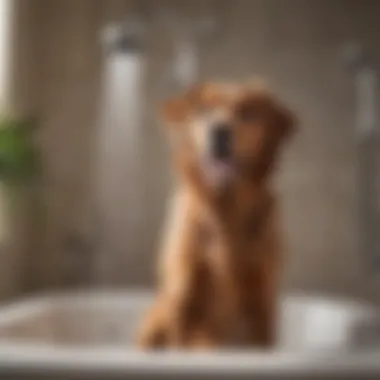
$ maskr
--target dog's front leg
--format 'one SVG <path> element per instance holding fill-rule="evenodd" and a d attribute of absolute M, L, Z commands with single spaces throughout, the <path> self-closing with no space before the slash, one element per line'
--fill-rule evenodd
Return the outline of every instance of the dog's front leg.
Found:
<path fill-rule="evenodd" d="M 161 298 L 165 300 L 166 329 L 167 345 L 174 348 L 189 347 L 192 336 L 198 325 L 202 323 L 207 305 L 207 298 L 209 282 L 207 267 L 203 253 L 200 225 L 192 203 L 192 198 L 186 193 L 182 193 L 174 203 L 164 243 L 161 265 Z"/>
<path fill-rule="evenodd" d="M 157 300 L 155 304 L 147 313 L 144 319 L 142 324 L 138 330 L 136 343 L 138 347 L 145 350 L 158 349 L 164 348 L 167 344 L 167 327 L 165 323 L 164 312 L 164 304 L 161 300 Z"/>
<path fill-rule="evenodd" d="M 174 348 L 189 348 L 192 346 L 197 346 L 200 341 L 206 342 L 211 340 L 211 337 L 203 336 L 201 340 L 198 333 L 204 323 L 207 313 L 208 301 L 207 299 L 209 291 L 208 286 L 209 283 L 207 269 L 204 263 L 200 260 L 194 258 L 190 262 L 186 260 L 181 264 L 186 266 L 176 273 L 182 272 L 181 278 L 177 278 L 172 284 L 173 288 L 167 290 L 173 293 L 168 304 L 168 334 L 167 334 L 169 345 Z M 189 254 L 193 247 L 188 246 L 189 251 L 186 254 Z"/>
<path fill-rule="evenodd" d="M 276 273 L 263 273 L 261 278 L 258 278 L 252 286 L 252 294 L 247 303 L 248 307 L 248 318 L 249 322 L 248 327 L 248 345 L 255 346 L 262 348 L 272 348 L 276 341 L 277 325 L 277 310 L 278 290 L 276 287 L 277 282 Z"/>
<path fill-rule="evenodd" d="M 247 282 L 244 288 L 248 290 L 245 303 L 248 313 L 249 326 L 248 333 L 248 340 L 250 345 L 257 346 L 264 348 L 270 348 L 275 344 L 278 315 L 279 287 L 282 264 L 281 246 L 279 243 L 279 234 L 273 217 L 269 216 L 261 231 L 256 241 L 253 241 L 250 247 L 251 266 L 248 270 Z"/>

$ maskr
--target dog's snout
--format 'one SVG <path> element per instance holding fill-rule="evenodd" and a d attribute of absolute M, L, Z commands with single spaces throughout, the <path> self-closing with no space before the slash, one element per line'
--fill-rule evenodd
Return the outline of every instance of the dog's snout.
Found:
<path fill-rule="evenodd" d="M 214 158 L 219 159 L 226 159 L 230 157 L 231 153 L 231 128 L 226 124 L 222 123 L 217 125 L 212 129 L 211 136 L 211 153 Z"/>

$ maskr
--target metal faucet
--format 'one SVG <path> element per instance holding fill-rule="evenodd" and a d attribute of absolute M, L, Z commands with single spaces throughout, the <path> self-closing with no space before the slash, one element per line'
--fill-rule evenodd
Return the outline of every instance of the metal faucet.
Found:
<path fill-rule="evenodd" d="M 379 180 L 380 136 L 378 108 L 379 104 L 378 75 L 368 54 L 361 46 L 355 45 L 350 45 L 344 50 L 345 60 L 354 77 L 354 81 L 356 96 L 356 137 L 358 144 L 357 158 L 358 198 L 358 208 L 360 236 L 360 249 L 369 259 L 370 269 L 380 266 L 380 240 L 378 236 L 380 232 L 379 187 L 380 182 Z"/>

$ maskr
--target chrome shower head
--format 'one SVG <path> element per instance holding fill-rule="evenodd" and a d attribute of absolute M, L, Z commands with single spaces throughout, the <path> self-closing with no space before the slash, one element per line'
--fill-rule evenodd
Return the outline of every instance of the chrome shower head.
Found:
<path fill-rule="evenodd" d="M 135 53 L 141 51 L 144 46 L 144 26 L 141 20 L 136 17 L 129 17 L 120 23 L 108 25 L 102 32 L 101 39 L 105 47 L 108 52 L 129 53 Z"/>

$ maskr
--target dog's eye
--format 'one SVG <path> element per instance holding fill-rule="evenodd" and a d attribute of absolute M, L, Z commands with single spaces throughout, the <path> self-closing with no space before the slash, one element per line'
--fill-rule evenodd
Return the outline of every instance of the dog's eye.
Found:
<path fill-rule="evenodd" d="M 196 109 L 196 113 L 198 117 L 205 119 L 209 118 L 211 114 L 211 111 L 209 107 L 203 106 L 198 106 Z"/>
<path fill-rule="evenodd" d="M 210 112 L 209 106 L 208 108 L 206 105 L 198 105 L 196 108 L 198 114 L 206 114 Z"/>
<path fill-rule="evenodd" d="M 250 103 L 245 103 L 237 107 L 236 112 L 236 116 L 239 121 L 245 123 L 252 123 L 258 120 L 259 116 L 259 113 L 257 107 Z"/>

